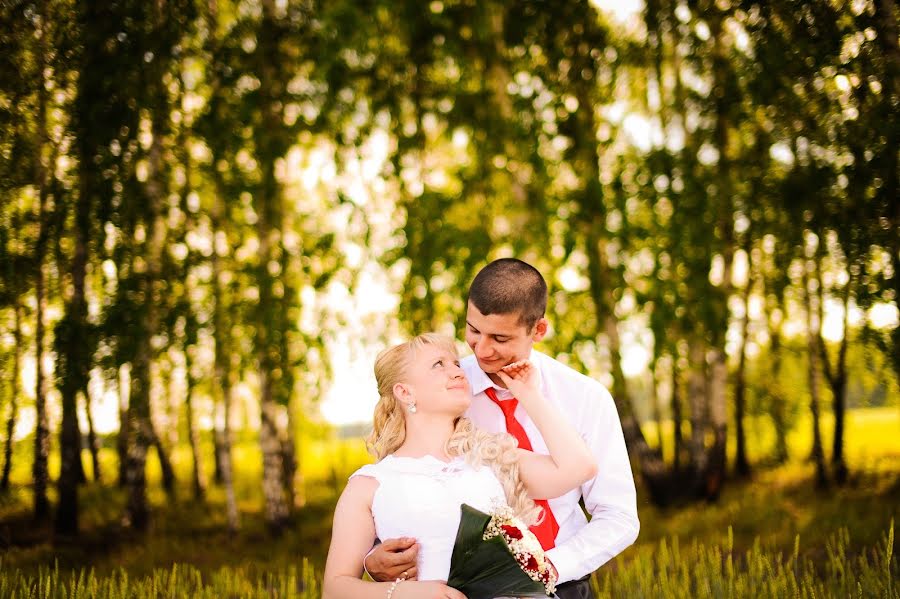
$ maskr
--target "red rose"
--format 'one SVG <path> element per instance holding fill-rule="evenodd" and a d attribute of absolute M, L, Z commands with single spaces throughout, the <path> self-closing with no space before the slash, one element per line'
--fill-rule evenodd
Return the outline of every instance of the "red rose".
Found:
<path fill-rule="evenodd" d="M 506 525 L 501 525 L 501 529 L 512 539 L 518 540 L 524 538 L 521 530 L 514 526 Z"/>
<path fill-rule="evenodd" d="M 539 567 L 537 561 L 533 555 L 528 555 L 527 560 L 525 564 L 525 568 L 532 571 L 537 571 Z"/>

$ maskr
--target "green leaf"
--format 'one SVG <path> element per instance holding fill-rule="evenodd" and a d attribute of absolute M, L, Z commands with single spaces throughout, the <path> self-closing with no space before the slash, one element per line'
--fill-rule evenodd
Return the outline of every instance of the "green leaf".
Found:
<path fill-rule="evenodd" d="M 510 551 L 505 541 L 499 536 L 484 541 L 483 533 L 490 520 L 490 516 L 463 503 L 461 507 L 461 517 L 456 539 L 452 554 L 448 585 L 464 593 L 468 599 L 490 599 L 503 596 L 530 597 L 547 597 L 543 584 L 532 579 L 522 570 Z"/>

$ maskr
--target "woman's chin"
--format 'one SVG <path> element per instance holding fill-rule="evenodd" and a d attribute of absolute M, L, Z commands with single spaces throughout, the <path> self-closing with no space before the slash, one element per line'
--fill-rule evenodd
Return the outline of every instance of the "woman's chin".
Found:
<path fill-rule="evenodd" d="M 468 397 L 463 401 L 458 402 L 455 406 L 455 412 L 457 417 L 463 416 L 468 409 L 471 404 L 471 397 Z"/>

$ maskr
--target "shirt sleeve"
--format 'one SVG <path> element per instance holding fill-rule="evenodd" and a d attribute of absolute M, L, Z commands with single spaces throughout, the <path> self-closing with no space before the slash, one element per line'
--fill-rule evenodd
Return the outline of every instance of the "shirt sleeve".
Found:
<path fill-rule="evenodd" d="M 635 541 L 639 531 L 635 486 L 621 425 L 615 405 L 609 392 L 599 385 L 590 391 L 590 396 L 586 402 L 579 428 L 598 463 L 598 472 L 595 478 L 582 485 L 582 495 L 590 521 L 566 541 L 547 551 L 547 555 L 558 571 L 560 583 L 579 579 L 591 573 L 618 554 Z"/>

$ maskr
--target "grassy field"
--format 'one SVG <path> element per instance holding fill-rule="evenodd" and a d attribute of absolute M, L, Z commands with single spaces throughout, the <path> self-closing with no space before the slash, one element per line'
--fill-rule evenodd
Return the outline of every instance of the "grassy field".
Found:
<path fill-rule="evenodd" d="M 603 596 L 619 597 L 746 596 L 900 596 L 893 528 L 900 514 L 900 411 L 896 408 L 858 410 L 849 414 L 846 453 L 852 476 L 847 485 L 818 493 L 812 486 L 812 466 L 805 461 L 809 438 L 800 424 L 790 439 L 793 461 L 776 468 L 757 470 L 750 481 L 730 481 L 718 502 L 665 510 L 653 508 L 639 489 L 639 512 L 643 529 L 637 543 L 599 571 L 594 581 Z M 349 473 L 369 460 L 361 440 L 304 441 L 301 450 L 303 503 L 289 528 L 273 539 L 262 522 L 259 451 L 249 437 L 236 444 L 237 492 L 243 527 L 234 537 L 225 532 L 224 493 L 212 485 L 205 503 L 193 501 L 187 483 L 190 462 L 186 447 L 179 447 L 172 456 L 182 481 L 174 500 L 160 490 L 156 459 L 148 460 L 153 523 L 146 536 L 133 534 L 118 526 L 125 497 L 114 485 L 88 484 L 81 493 L 83 536 L 78 542 L 53 541 L 48 523 L 36 524 L 30 518 L 29 443 L 19 444 L 12 492 L 0 497 L 0 596 L 71 597 L 162 596 L 318 597 L 316 573 L 321 571 L 329 539 L 333 504 Z M 764 458 L 768 441 L 763 424 L 755 423 L 759 434 L 750 432 L 754 458 Z M 104 449 L 102 467 L 107 481 L 117 471 L 113 449 Z"/>

